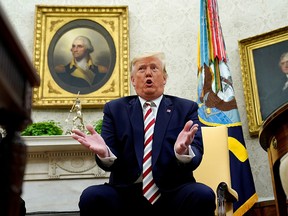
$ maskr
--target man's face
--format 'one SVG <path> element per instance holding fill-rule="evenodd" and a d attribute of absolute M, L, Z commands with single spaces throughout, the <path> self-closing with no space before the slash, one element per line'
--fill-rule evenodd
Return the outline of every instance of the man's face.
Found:
<path fill-rule="evenodd" d="M 282 72 L 288 75 L 288 55 L 287 55 L 285 56 L 284 57 L 280 62 L 280 65 Z"/>
<path fill-rule="evenodd" d="M 163 94 L 164 90 L 164 85 L 165 87 L 167 77 L 163 71 L 163 67 L 161 61 L 154 57 L 148 57 L 138 61 L 134 64 L 133 70 L 131 76 L 131 80 L 137 94 L 138 95 L 143 98 L 147 100 L 152 100 L 157 98 Z"/>
<path fill-rule="evenodd" d="M 87 55 L 87 51 L 82 40 L 74 40 L 73 44 L 72 45 L 71 51 L 74 58 L 78 61 L 86 57 Z"/>

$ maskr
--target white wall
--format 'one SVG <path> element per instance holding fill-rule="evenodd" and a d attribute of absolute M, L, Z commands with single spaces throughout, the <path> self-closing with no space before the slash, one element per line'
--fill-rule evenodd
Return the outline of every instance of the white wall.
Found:
<path fill-rule="evenodd" d="M 36 4 L 52 5 L 84 5 L 98 6 L 105 5 L 129 5 L 130 41 L 130 56 L 146 51 L 157 50 L 165 51 L 167 57 L 169 78 L 166 87 L 166 93 L 173 94 L 190 99 L 196 99 L 197 45 L 197 36 L 199 17 L 199 0 L 113 0 L 109 1 L 105 0 L 28 0 L 19 0 L 12 1 L 0 0 L 2 6 L 5 10 L 21 41 L 31 60 L 33 54 L 34 26 L 34 13 Z M 254 178 L 257 193 L 260 199 L 270 199 L 273 195 L 269 166 L 266 153 L 260 146 L 257 138 L 252 138 L 249 136 L 247 119 L 243 89 L 239 55 L 238 50 L 238 41 L 245 38 L 273 30 L 287 25 L 288 21 L 287 12 L 288 0 L 246 0 L 236 1 L 232 0 L 228 1 L 218 0 L 220 18 L 229 59 L 229 63 L 234 85 L 236 97 L 243 126 L 244 135 Z M 33 121 L 40 121 L 46 119 L 54 119 L 64 123 L 69 110 L 53 110 L 33 110 Z M 102 116 L 101 110 L 90 110 L 83 110 L 84 120 L 88 123 L 92 119 L 96 119 Z M 25 187 L 23 193 L 27 192 Z"/>

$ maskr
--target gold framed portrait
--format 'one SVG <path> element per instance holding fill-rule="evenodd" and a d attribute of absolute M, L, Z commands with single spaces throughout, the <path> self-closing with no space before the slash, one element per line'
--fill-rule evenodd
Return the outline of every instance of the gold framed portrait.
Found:
<path fill-rule="evenodd" d="M 288 26 L 265 33 L 241 40 L 238 41 L 239 49 L 243 84 L 249 130 L 250 136 L 258 136 L 261 125 L 272 113 L 288 101 L 288 87 L 285 88 L 285 84 L 287 80 L 288 72 Z"/>
<path fill-rule="evenodd" d="M 130 94 L 129 55 L 129 35 L 128 6 L 54 6 L 36 5 L 35 18 L 33 63 L 40 77 L 41 81 L 39 88 L 34 88 L 33 93 L 33 108 L 46 108 L 50 107 L 65 108 L 70 107 L 74 102 L 76 97 L 81 99 L 82 108 L 99 108 L 109 101 Z"/>

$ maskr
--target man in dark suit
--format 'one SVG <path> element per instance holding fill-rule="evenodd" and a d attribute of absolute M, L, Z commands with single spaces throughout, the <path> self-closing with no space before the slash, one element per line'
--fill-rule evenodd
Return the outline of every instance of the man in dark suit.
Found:
<path fill-rule="evenodd" d="M 280 58 L 279 65 L 283 74 L 282 81 L 283 84 L 281 85 L 282 89 L 281 89 L 284 94 L 286 93 L 286 98 L 288 94 L 288 52 L 286 52 L 282 54 Z"/>
<path fill-rule="evenodd" d="M 94 48 L 89 38 L 84 36 L 77 36 L 74 40 L 72 44 L 71 51 L 73 58 L 69 64 L 65 65 L 56 65 L 55 70 L 60 79 L 65 83 L 75 87 L 90 87 L 101 81 L 105 76 L 108 70 L 109 69 L 101 65 L 96 65 L 94 64 L 90 55 L 94 50 Z"/>
<path fill-rule="evenodd" d="M 280 57 L 279 64 L 279 68 L 276 72 L 272 72 L 274 73 L 273 78 L 268 77 L 268 78 L 264 77 L 266 81 L 260 81 L 262 88 L 259 89 L 260 101 L 262 102 L 261 107 L 261 111 L 263 119 L 264 120 L 273 113 L 277 109 L 283 105 L 288 102 L 288 52 L 284 52 Z"/>
<path fill-rule="evenodd" d="M 131 81 L 138 95 L 125 97 L 108 102 L 104 107 L 104 115 L 101 136 L 97 134 L 91 125 L 86 126 L 92 135 L 86 134 L 76 129 L 72 137 L 77 140 L 83 145 L 95 153 L 97 163 L 103 170 L 111 172 L 109 182 L 101 185 L 94 185 L 87 188 L 82 192 L 79 203 L 80 215 L 97 215 L 97 212 L 105 211 L 108 215 L 118 213 L 151 214 L 161 210 L 179 215 L 184 214 L 196 216 L 213 216 L 216 207 L 215 202 L 215 195 L 212 189 L 206 185 L 197 182 L 193 176 L 193 172 L 199 165 L 202 159 L 203 151 L 202 136 L 197 112 L 198 106 L 196 102 L 173 96 L 164 94 L 164 89 L 168 76 L 165 67 L 165 56 L 162 52 L 147 54 L 133 59 L 131 63 Z M 151 183 L 155 182 L 159 192 L 152 204 L 143 195 L 142 189 L 143 181 L 142 166 L 144 150 L 144 126 L 143 107 L 146 101 L 151 102 L 153 112 L 156 119 L 152 147 L 152 172 Z"/>

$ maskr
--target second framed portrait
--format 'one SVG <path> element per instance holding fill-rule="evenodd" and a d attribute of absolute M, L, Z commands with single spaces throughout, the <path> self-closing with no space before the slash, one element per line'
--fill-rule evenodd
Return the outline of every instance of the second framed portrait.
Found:
<path fill-rule="evenodd" d="M 250 136 L 257 136 L 262 123 L 276 110 L 284 104 L 288 102 L 288 26 L 275 30 L 248 38 L 239 41 L 239 45 L 241 64 L 244 92 L 249 128 Z"/>
<path fill-rule="evenodd" d="M 34 65 L 40 76 L 41 82 L 40 87 L 34 89 L 33 96 L 33 107 L 40 108 L 55 107 L 59 108 L 70 107 L 74 102 L 76 97 L 80 98 L 83 107 L 102 107 L 107 101 L 130 94 L 129 73 L 129 35 L 128 12 L 128 6 L 105 7 L 105 6 L 96 7 L 84 6 L 86 7 L 72 6 L 50 6 L 36 5 L 35 20 L 34 53 Z"/>

